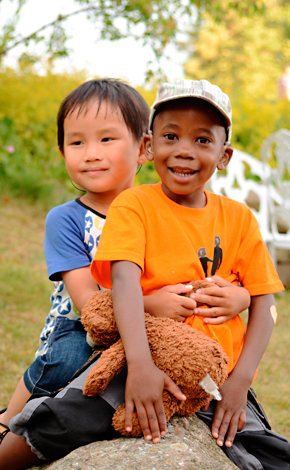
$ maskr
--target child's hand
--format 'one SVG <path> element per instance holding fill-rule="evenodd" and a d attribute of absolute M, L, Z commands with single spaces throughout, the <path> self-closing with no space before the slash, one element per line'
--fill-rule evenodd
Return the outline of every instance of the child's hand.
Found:
<path fill-rule="evenodd" d="M 225 443 L 225 447 L 231 447 L 235 438 L 237 430 L 242 430 L 246 423 L 246 415 L 247 393 L 248 389 L 240 383 L 233 380 L 232 381 L 230 376 L 220 388 L 220 392 L 222 396 L 222 400 L 217 403 L 216 409 L 212 425 L 212 436 L 216 439 L 217 445 L 221 446 Z"/>
<path fill-rule="evenodd" d="M 187 286 L 182 284 L 178 284 L 164 287 L 150 295 L 143 297 L 144 301 L 144 311 L 154 316 L 159 317 L 166 317 L 177 321 L 184 322 L 185 319 L 193 314 L 193 310 L 196 308 L 196 304 L 195 300 L 180 295 L 178 294 L 187 293 L 191 291 L 193 286 Z"/>
<path fill-rule="evenodd" d="M 215 325 L 223 323 L 233 318 L 244 310 L 248 308 L 250 305 L 251 300 L 249 292 L 245 288 L 237 286 L 216 275 L 207 279 L 217 284 L 217 286 L 210 287 L 199 289 L 194 293 L 189 296 L 194 300 L 209 305 L 210 307 L 206 309 L 202 308 L 195 308 L 193 313 L 197 315 L 204 316 L 204 322 L 210 324 L 215 324 Z"/>
<path fill-rule="evenodd" d="M 125 403 L 125 429 L 130 432 L 132 429 L 132 416 L 135 407 L 137 413 L 138 419 L 145 439 L 148 441 L 152 440 L 156 443 L 160 441 L 161 437 L 165 435 L 167 430 L 166 421 L 162 399 L 162 393 L 165 388 L 178 399 L 184 401 L 186 398 L 177 385 L 163 372 L 152 362 L 130 366 L 128 364 L 128 375 L 126 384 Z"/>

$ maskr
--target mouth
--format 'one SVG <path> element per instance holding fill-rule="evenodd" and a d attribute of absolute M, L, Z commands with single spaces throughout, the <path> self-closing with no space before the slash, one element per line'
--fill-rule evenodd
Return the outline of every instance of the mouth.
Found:
<path fill-rule="evenodd" d="M 169 167 L 169 169 L 172 173 L 178 177 L 182 177 L 184 178 L 189 177 L 197 173 L 197 170 L 194 170 L 190 168 L 180 167 L 176 167 Z"/>
<path fill-rule="evenodd" d="M 106 168 L 90 168 L 85 170 L 84 171 L 84 172 L 89 173 L 98 173 L 106 171 Z"/>

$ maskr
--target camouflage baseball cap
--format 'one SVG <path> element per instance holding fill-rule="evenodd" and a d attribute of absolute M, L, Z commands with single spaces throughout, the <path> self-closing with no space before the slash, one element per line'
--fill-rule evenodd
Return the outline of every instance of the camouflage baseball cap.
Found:
<path fill-rule="evenodd" d="M 150 129 L 152 129 L 152 125 L 155 115 L 156 110 L 160 104 L 173 100 L 187 97 L 203 99 L 211 104 L 219 110 L 226 120 L 227 126 L 227 140 L 230 141 L 232 124 L 232 112 L 230 100 L 227 94 L 226 94 L 217 86 L 212 84 L 206 80 L 193 80 L 181 79 L 171 83 L 164 83 L 159 89 L 155 100 L 151 108 L 151 112 L 149 121 Z"/>

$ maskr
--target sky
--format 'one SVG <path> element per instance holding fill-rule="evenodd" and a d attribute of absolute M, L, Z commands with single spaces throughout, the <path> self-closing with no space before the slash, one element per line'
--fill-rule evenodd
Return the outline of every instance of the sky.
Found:
<path fill-rule="evenodd" d="M 118 78 L 129 81 L 130 85 L 143 85 L 145 78 L 147 61 L 154 60 L 154 56 L 149 46 L 143 46 L 141 41 L 139 42 L 131 38 L 117 41 L 97 41 L 96 26 L 82 15 L 78 15 L 66 22 L 68 34 L 71 38 L 67 44 L 72 51 L 68 59 L 58 60 L 54 71 L 59 72 L 87 69 L 89 79 L 95 76 Z M 41 26 L 55 19 L 58 14 L 64 14 L 77 9 L 79 5 L 72 0 L 28 0 L 23 8 L 18 29 L 22 34 L 29 34 Z M 161 65 L 169 80 L 174 80 L 183 76 L 182 63 L 186 62 L 186 54 L 176 50 L 172 45 L 166 49 L 170 59 L 161 61 Z M 0 5 L 0 27 L 2 27 L 6 19 L 11 17 L 14 12 L 14 2 L 10 0 L 1 0 Z M 11 51 L 5 60 L 5 64 L 9 66 L 15 66 L 17 58 L 25 48 L 19 46 Z"/>

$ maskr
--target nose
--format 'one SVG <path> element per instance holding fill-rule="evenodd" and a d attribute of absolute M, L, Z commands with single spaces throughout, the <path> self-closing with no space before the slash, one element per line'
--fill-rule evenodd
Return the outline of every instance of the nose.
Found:
<path fill-rule="evenodd" d="M 194 159 L 195 157 L 194 149 L 193 146 L 192 142 L 188 141 L 181 141 L 177 149 L 176 147 L 175 157 L 177 158 L 190 159 Z"/>
<path fill-rule="evenodd" d="M 94 161 L 98 161 L 103 160 L 103 154 L 100 146 L 95 143 L 90 143 L 92 144 L 87 144 L 84 158 L 86 162 Z"/>

